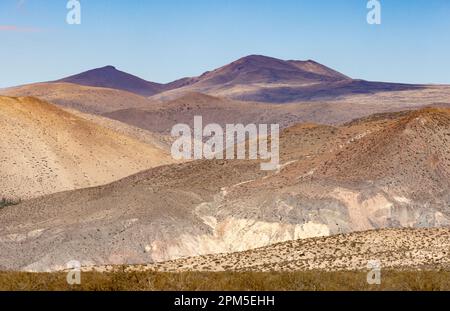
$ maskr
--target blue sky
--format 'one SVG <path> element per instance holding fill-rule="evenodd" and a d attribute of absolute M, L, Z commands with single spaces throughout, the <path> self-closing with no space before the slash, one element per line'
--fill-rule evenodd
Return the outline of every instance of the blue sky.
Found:
<path fill-rule="evenodd" d="M 366 23 L 366 0 L 180 0 L 80 0 L 82 7 L 82 25 L 66 25 L 67 0 L 0 0 L 0 87 L 56 79 L 93 68 L 110 65 L 152 81 L 166 82 L 185 76 L 195 76 L 249 54 L 261 54 L 284 59 L 313 59 L 352 77 L 370 80 L 421 83 L 450 83 L 450 0 L 382 0 L 382 25 L 373 26 Z"/>

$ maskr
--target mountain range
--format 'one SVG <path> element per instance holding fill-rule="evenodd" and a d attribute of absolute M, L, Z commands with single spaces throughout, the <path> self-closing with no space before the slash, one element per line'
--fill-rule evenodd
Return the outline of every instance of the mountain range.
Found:
<path fill-rule="evenodd" d="M 190 123 L 194 115 L 202 115 L 206 119 L 218 123 L 234 123 L 256 121 L 266 123 L 278 123 L 283 127 L 305 122 L 335 125 L 340 124 L 375 113 L 399 111 L 406 109 L 417 109 L 428 106 L 444 107 L 450 105 L 450 87 L 445 85 L 413 85 L 365 81 L 352 79 L 332 69 L 313 61 L 286 61 L 264 56 L 251 55 L 197 77 L 185 78 L 166 84 L 150 82 L 118 70 L 112 66 L 103 67 L 51 82 L 39 83 L 3 89 L 0 93 L 7 96 L 33 96 L 65 108 L 73 109 L 87 113 L 99 115 L 155 132 L 167 134 L 175 123 Z"/>
<path fill-rule="evenodd" d="M 352 79 L 332 69 L 311 60 L 305 61 L 282 60 L 265 56 L 255 55 L 250 55 L 217 69 L 204 73 L 197 77 L 182 78 L 166 84 L 162 84 L 148 81 L 116 69 L 114 66 L 105 66 L 51 82 L 44 83 L 43 85 L 67 83 L 90 87 L 113 89 L 132 93 L 146 97 L 152 97 L 159 100 L 173 99 L 187 93 L 196 92 L 238 100 L 278 103 L 288 103 L 305 100 L 311 100 L 330 99 L 350 94 L 360 94 L 419 89 L 426 86 L 389 83 L 373 82 Z"/>

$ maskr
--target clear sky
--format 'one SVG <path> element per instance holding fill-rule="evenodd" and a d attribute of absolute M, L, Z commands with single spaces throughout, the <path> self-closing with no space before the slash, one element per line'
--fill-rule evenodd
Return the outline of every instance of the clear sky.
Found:
<path fill-rule="evenodd" d="M 285 59 L 313 59 L 352 77 L 370 80 L 418 83 L 450 83 L 450 0 L 382 0 L 382 25 L 370 25 L 366 22 L 367 0 L 134 0 L 80 0 L 82 8 L 82 25 L 66 25 L 67 0 L 0 0 L 0 87 L 56 79 L 93 68 L 110 65 L 155 82 L 166 82 L 186 76 L 195 76 L 249 54 L 260 54 Z"/>

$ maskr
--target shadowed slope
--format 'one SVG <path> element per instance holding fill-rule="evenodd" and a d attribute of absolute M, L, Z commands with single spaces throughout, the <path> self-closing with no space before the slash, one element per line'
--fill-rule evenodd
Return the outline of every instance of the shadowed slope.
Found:
<path fill-rule="evenodd" d="M 250 55 L 215 70 L 205 73 L 198 77 L 181 79 L 172 83 L 170 88 L 163 92 L 152 97 L 156 100 L 169 100 L 181 96 L 187 92 L 199 92 L 211 95 L 238 100 L 273 103 L 290 103 L 298 101 L 325 100 L 335 99 L 341 96 L 357 94 L 371 94 L 379 92 L 388 92 L 419 89 L 423 86 L 390 83 L 372 82 L 352 79 L 332 69 L 311 60 L 305 61 L 287 61 L 260 55 Z"/>
<path fill-rule="evenodd" d="M 91 70 L 56 81 L 57 83 L 63 82 L 95 87 L 101 87 L 122 90 L 145 96 L 150 96 L 162 91 L 164 86 L 161 84 L 147 81 L 140 78 L 119 70 L 112 66 L 103 67 Z"/>

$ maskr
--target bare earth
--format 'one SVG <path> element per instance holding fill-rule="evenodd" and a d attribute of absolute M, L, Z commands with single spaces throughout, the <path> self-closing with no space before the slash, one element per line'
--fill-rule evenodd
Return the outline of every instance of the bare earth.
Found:
<path fill-rule="evenodd" d="M 11 270 L 51 271 L 63 269 L 68 261 L 78 260 L 85 266 L 95 266 L 151 263 L 215 253 L 233 253 L 293 240 L 386 228 L 429 228 L 450 226 L 450 109 L 426 109 L 418 111 L 377 115 L 337 127 L 311 124 L 296 125 L 282 132 L 280 145 L 282 165 L 278 171 L 268 172 L 260 171 L 259 161 L 207 160 L 157 167 L 104 186 L 56 194 L 0 209 L 0 248 L 6 251 L 0 253 L 0 267 Z"/>
<path fill-rule="evenodd" d="M 214 271 L 233 271 L 286 272 L 310 270 L 335 271 L 350 270 L 367 270 L 369 261 L 379 261 L 381 269 L 394 270 L 450 270 L 450 227 L 437 229 L 388 229 L 347 234 L 321 238 L 315 238 L 285 242 L 261 248 L 230 254 L 221 254 L 187 258 L 151 265 L 130 267 L 129 270 L 138 271 L 144 271 L 148 270 L 161 272 Z M 95 270 L 114 271 L 114 267 L 104 267 Z"/>
<path fill-rule="evenodd" d="M 357 118 L 365 117 L 375 113 L 385 113 L 420 109 L 424 107 L 450 107 L 450 87 L 429 87 L 429 88 L 413 91 L 382 92 L 371 95 L 355 95 L 328 101 L 302 102 L 285 104 L 275 104 L 252 102 L 245 102 L 197 93 L 187 93 L 176 99 L 162 102 L 155 102 L 145 108 L 134 107 L 105 113 L 103 115 L 109 118 L 154 132 L 167 135 L 175 124 L 182 123 L 192 125 L 194 116 L 202 116 L 204 124 L 215 123 L 222 125 L 229 124 L 247 124 L 252 123 L 279 124 L 282 129 L 301 123 L 312 123 L 334 125 L 338 125 L 346 123 Z"/>
<path fill-rule="evenodd" d="M 139 95 L 121 90 L 97 87 L 93 87 L 67 83 L 38 83 L 10 88 L 1 91 L 0 94 L 5 96 L 22 97 L 36 97 L 48 102 L 64 107 L 70 108 L 89 113 L 100 114 L 128 108 L 135 107 L 145 108 L 151 104 L 149 100 Z"/>
<path fill-rule="evenodd" d="M 286 61 L 258 55 L 251 55 L 197 77 L 185 78 L 166 84 L 149 82 L 107 66 L 53 82 L 33 84 L 1 90 L 2 94 L 21 97 L 0 97 L 0 270 L 46 271 L 65 270 L 67 261 L 78 260 L 86 267 L 105 267 L 117 265 L 145 265 L 146 269 L 177 270 L 287 271 L 317 269 L 363 269 L 369 259 L 379 259 L 387 268 L 448 269 L 450 211 L 450 85 L 412 85 L 355 80 L 313 61 Z M 184 122 L 191 126 L 195 115 L 202 115 L 205 123 L 278 123 L 283 129 L 280 140 L 280 168 L 272 172 L 260 171 L 260 161 L 215 160 L 175 163 L 168 152 L 172 139 L 168 135 L 173 125 Z M 24 202 L 12 205 L 18 198 Z"/>
<path fill-rule="evenodd" d="M 149 168 L 173 162 L 170 154 L 159 145 L 152 144 L 149 140 L 145 143 L 126 135 L 99 125 L 93 122 L 37 99 L 31 98 L 18 98 L 0 97 L 0 169 L 2 173 L 0 177 L 0 198 L 26 199 L 62 191 L 96 186 L 111 182 Z"/>

